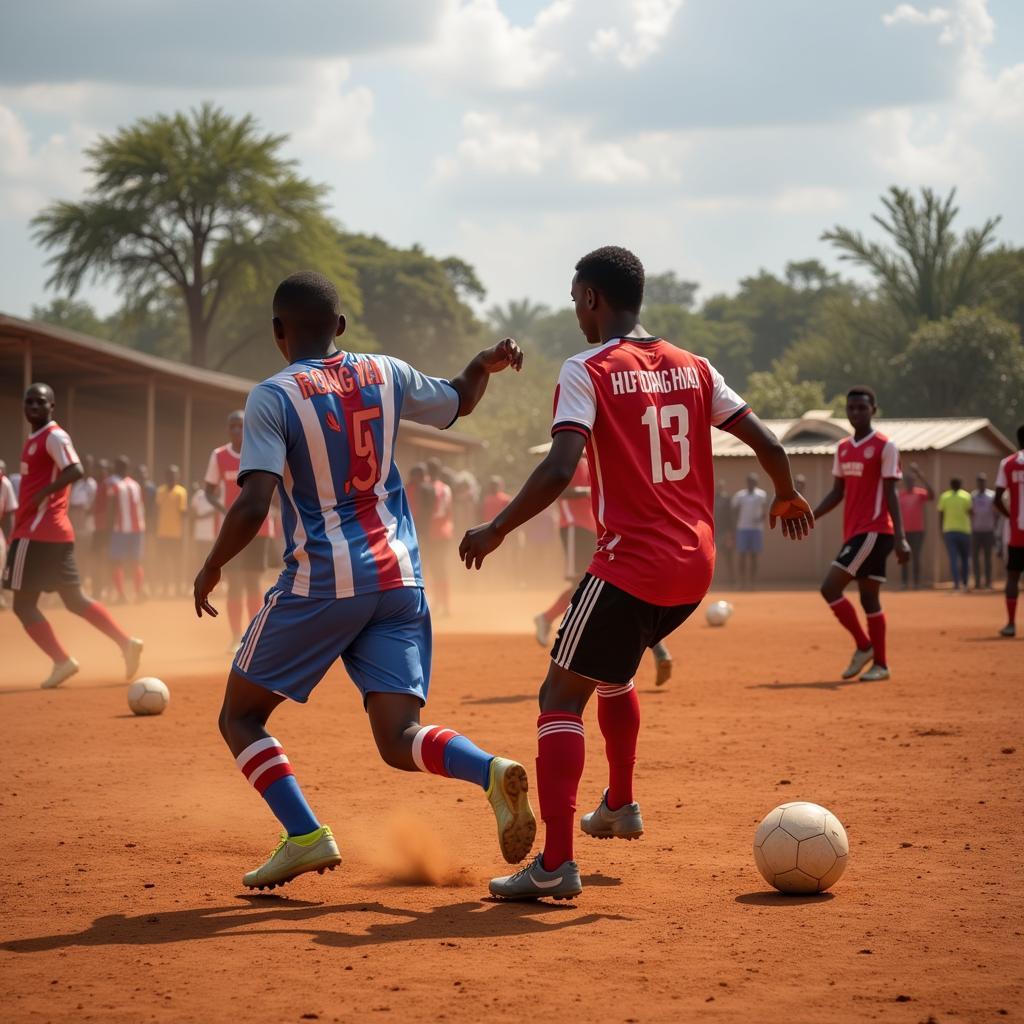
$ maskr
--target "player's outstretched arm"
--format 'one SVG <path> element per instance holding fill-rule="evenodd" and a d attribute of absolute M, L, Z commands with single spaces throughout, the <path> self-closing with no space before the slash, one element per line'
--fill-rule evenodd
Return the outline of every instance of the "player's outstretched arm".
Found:
<path fill-rule="evenodd" d="M 787 453 L 775 435 L 765 427 L 756 415 L 750 413 L 725 429 L 750 447 L 754 452 L 761 466 L 772 480 L 776 494 L 769 512 L 770 525 L 773 529 L 778 521 L 784 536 L 796 540 L 806 537 L 814 524 L 814 516 L 806 500 L 795 489 Z"/>
<path fill-rule="evenodd" d="M 473 412 L 485 393 L 490 376 L 511 367 L 518 372 L 522 369 L 524 355 L 515 339 L 507 338 L 491 348 L 480 352 L 457 377 L 451 379 L 450 383 L 459 395 L 459 417 L 467 416 Z"/>
<path fill-rule="evenodd" d="M 545 458 L 536 468 L 510 503 L 490 523 L 467 531 L 460 545 L 460 557 L 468 569 L 475 568 L 479 569 L 487 555 L 499 547 L 507 534 L 525 523 L 545 509 L 561 496 L 572 479 L 586 443 L 586 437 L 575 431 L 560 431 L 554 435 L 551 448 Z"/>
<path fill-rule="evenodd" d="M 203 611 L 214 617 L 218 614 L 208 600 L 210 594 L 219 581 L 222 567 L 248 545 L 258 533 L 269 511 L 272 498 L 278 483 L 278 477 L 270 472 L 254 471 L 245 475 L 239 496 L 227 511 L 218 536 L 204 564 L 197 575 L 194 584 L 195 609 L 198 617 L 202 617 Z"/>

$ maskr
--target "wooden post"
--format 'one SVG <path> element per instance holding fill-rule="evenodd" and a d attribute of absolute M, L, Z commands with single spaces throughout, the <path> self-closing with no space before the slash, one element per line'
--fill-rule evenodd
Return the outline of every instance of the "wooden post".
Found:
<path fill-rule="evenodd" d="M 151 376 L 148 381 L 147 390 L 146 446 L 146 461 L 151 477 L 155 479 L 160 475 L 156 473 L 155 460 L 155 431 L 156 397 L 155 379 Z"/>
<path fill-rule="evenodd" d="M 192 457 L 192 396 L 190 391 L 186 391 L 184 398 L 182 448 L 181 457 L 181 481 L 186 490 L 188 505 L 187 503 L 186 523 L 182 539 L 182 557 L 185 566 L 190 568 L 195 559 L 193 535 L 193 524 L 190 517 L 192 493 L 191 461 Z M 186 579 L 190 578 L 186 570 Z"/>

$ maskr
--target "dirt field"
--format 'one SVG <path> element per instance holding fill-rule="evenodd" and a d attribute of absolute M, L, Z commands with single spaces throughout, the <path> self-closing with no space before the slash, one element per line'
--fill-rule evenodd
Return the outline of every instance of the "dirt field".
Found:
<path fill-rule="evenodd" d="M 244 896 L 239 879 L 274 847 L 277 825 L 223 748 L 214 722 L 227 668 L 222 623 L 197 623 L 182 603 L 127 608 L 123 617 L 150 644 L 143 669 L 168 681 L 173 701 L 163 718 L 139 719 L 128 714 L 115 649 L 60 612 L 51 615 L 85 667 L 61 692 L 34 689 L 47 667 L 8 613 L 0 615 L 0 705 L 6 738 L 0 989 L 3 1021 L 637 1021 L 944 1022 L 1020 1020 L 1024 1014 L 1022 829 L 1024 641 L 1000 641 L 1001 597 L 887 594 L 894 679 L 884 684 L 837 683 L 849 645 L 817 596 L 806 592 L 732 595 L 737 612 L 726 628 L 713 631 L 698 617 L 673 638 L 678 677 L 663 691 L 654 691 L 649 664 L 638 679 L 644 716 L 637 789 L 649 831 L 639 843 L 578 843 L 586 891 L 574 904 L 500 905 L 487 900 L 486 880 L 502 868 L 485 799 L 465 783 L 388 771 L 376 758 L 355 690 L 339 672 L 326 679 L 308 707 L 283 707 L 273 723 L 316 810 L 337 832 L 346 863 L 334 874 L 305 876 L 276 896 Z M 425 719 L 462 729 L 483 746 L 533 764 L 537 686 L 547 658 L 525 629 L 535 602 L 520 593 L 510 605 L 478 596 L 438 637 L 433 690 Z M 754 825 L 777 802 L 808 798 L 834 809 L 851 836 L 851 864 L 832 895 L 791 899 L 767 892 L 750 855 Z M 603 752 L 593 706 L 588 713 L 589 756 L 579 810 L 591 810 L 604 785 Z"/>

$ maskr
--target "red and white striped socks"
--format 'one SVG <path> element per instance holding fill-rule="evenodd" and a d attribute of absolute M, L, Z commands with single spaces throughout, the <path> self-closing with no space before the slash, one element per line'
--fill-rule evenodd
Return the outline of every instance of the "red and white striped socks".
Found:
<path fill-rule="evenodd" d="M 245 748 L 236 758 L 236 763 L 251 785 L 262 795 L 269 786 L 283 777 L 294 774 L 289 759 L 276 739 L 272 737 L 266 737 L 256 741 Z"/>
<path fill-rule="evenodd" d="M 249 782 L 263 798 L 291 838 L 309 835 L 321 827 L 319 822 L 306 801 L 296 779 L 288 757 L 275 737 L 266 736 L 248 745 L 236 758 L 236 762 Z"/>
<path fill-rule="evenodd" d="M 450 777 L 445 767 L 445 749 L 449 741 L 460 735 L 452 729 L 429 725 L 420 728 L 413 738 L 412 745 L 412 758 L 418 769 L 423 772 L 446 777 Z"/>
<path fill-rule="evenodd" d="M 543 862 L 545 870 L 553 870 L 566 861 L 573 859 L 573 843 L 577 792 L 585 761 L 585 738 L 582 718 L 575 714 L 557 712 L 541 714 L 538 719 L 538 754 L 536 762 L 537 782 L 542 818 L 546 826 Z"/>
<path fill-rule="evenodd" d="M 604 740 L 609 769 L 609 783 L 607 802 L 609 809 L 614 810 L 633 802 L 632 782 L 636 759 L 637 742 L 640 726 L 640 710 L 638 697 L 634 684 L 632 681 L 623 685 L 597 685 L 598 721 Z"/>

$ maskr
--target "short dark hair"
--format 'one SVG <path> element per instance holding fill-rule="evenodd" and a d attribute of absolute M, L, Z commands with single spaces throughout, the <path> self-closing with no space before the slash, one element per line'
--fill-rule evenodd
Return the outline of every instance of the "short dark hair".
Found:
<path fill-rule="evenodd" d="M 1017 440 L 1019 448 L 1024 449 L 1024 424 L 1021 424 L 1017 430 Z"/>
<path fill-rule="evenodd" d="M 334 284 L 323 274 L 313 271 L 302 271 L 290 275 L 278 285 L 273 298 L 273 311 L 275 316 L 284 315 L 295 319 L 308 326 L 327 326 L 336 321 L 340 313 L 340 299 Z"/>
<path fill-rule="evenodd" d="M 952 490 L 960 490 L 962 487 L 962 479 L 959 477 L 953 477 L 950 482 Z"/>
<path fill-rule="evenodd" d="M 877 407 L 877 403 L 875 391 L 870 386 L 864 385 L 855 385 L 848 390 L 846 397 L 861 396 L 868 398 L 873 406 Z"/>
<path fill-rule="evenodd" d="M 638 312 L 642 306 L 645 280 L 644 268 L 638 257 L 630 251 L 620 246 L 603 246 L 585 255 L 577 262 L 575 269 L 580 279 L 602 294 L 612 308 Z"/>

